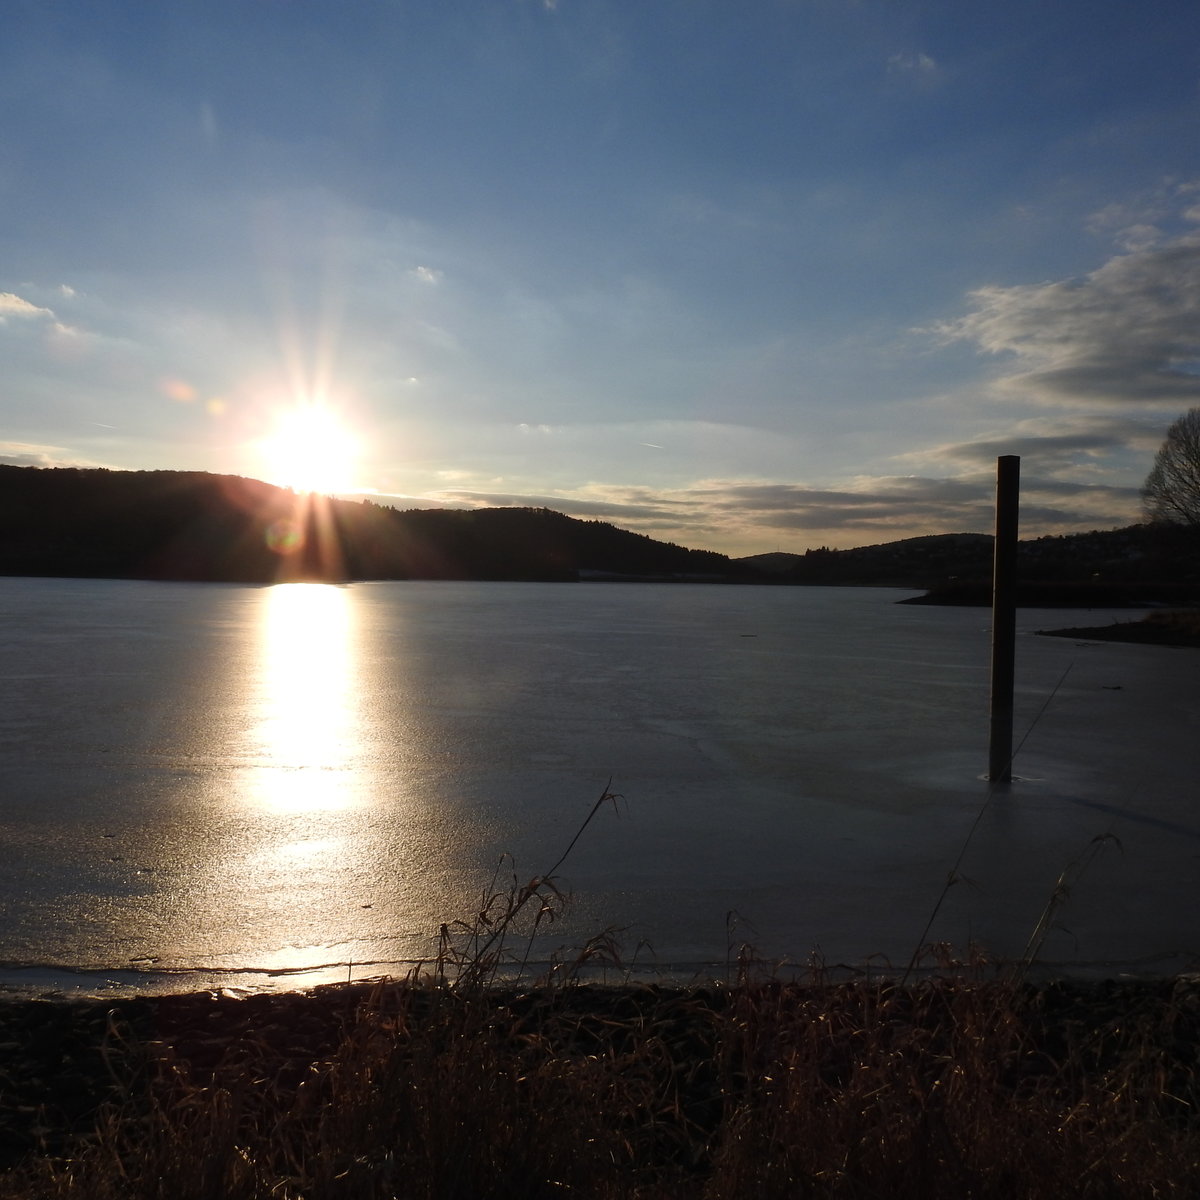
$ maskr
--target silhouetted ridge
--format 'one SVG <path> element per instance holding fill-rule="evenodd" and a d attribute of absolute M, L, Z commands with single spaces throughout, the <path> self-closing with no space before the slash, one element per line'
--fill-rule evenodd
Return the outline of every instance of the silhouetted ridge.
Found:
<path fill-rule="evenodd" d="M 818 548 L 801 555 L 777 553 L 732 561 L 721 554 L 666 543 L 595 520 L 579 520 L 545 508 L 395 510 L 375 503 L 313 498 L 251 479 L 194 472 L 19 467 L 0 464 L 0 574 L 255 582 L 300 579 L 463 579 L 496 580 L 654 579 L 899 587 L 928 592 L 922 603 L 989 604 L 992 545 L 991 535 L 967 533 L 925 536 L 846 550 Z M 1175 526 L 1137 525 L 1124 529 L 1044 537 L 1019 543 L 1019 603 L 1088 606 L 1200 599 L 1200 531 Z"/>
<path fill-rule="evenodd" d="M 0 465 L 0 574 L 265 582 L 286 579 L 414 579 L 573 580 L 589 573 L 606 577 L 720 579 L 738 573 L 725 555 L 667 544 L 599 521 L 581 521 L 544 508 L 397 510 L 372 503 L 312 498 L 243 477 L 169 471 L 132 472 L 66 468 L 44 469 Z"/>
<path fill-rule="evenodd" d="M 1178 526 L 1136 525 L 1120 529 L 1045 536 L 1018 543 L 1018 603 L 1024 606 L 1140 606 L 1150 602 L 1182 603 L 1200 600 L 1200 532 Z M 988 534 L 960 533 L 917 537 L 876 545 L 839 550 L 822 547 L 800 555 L 773 553 L 736 561 L 780 583 L 838 586 L 893 586 L 928 592 L 906 603 L 990 605 L 993 540 Z"/>

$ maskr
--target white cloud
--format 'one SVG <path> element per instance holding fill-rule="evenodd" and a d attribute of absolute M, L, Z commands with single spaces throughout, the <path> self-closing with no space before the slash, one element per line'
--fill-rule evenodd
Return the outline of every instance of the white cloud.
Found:
<path fill-rule="evenodd" d="M 413 269 L 411 273 L 424 284 L 434 285 L 442 280 L 444 273 L 440 270 L 420 265 Z"/>
<path fill-rule="evenodd" d="M 904 73 L 927 77 L 935 73 L 937 69 L 937 63 L 931 56 L 923 52 L 897 53 L 890 56 L 888 60 L 888 69 L 890 73 Z"/>
<path fill-rule="evenodd" d="M 0 463 L 7 465 L 38 467 L 42 468 L 65 467 L 88 467 L 103 465 L 85 459 L 62 448 L 55 446 L 8 441 L 0 443 Z"/>
<path fill-rule="evenodd" d="M 0 293 L 0 324 L 6 323 L 9 318 L 27 319 L 40 318 L 54 319 L 55 315 L 52 310 L 35 305 L 13 293 Z"/>
<path fill-rule="evenodd" d="M 1118 243 L 1122 249 L 1131 252 L 1138 252 L 1148 250 L 1160 241 L 1163 232 L 1155 225 L 1140 223 L 1135 223 L 1121 230 L 1118 236 Z"/>
<path fill-rule="evenodd" d="M 970 294 L 973 311 L 958 320 L 943 323 L 934 330 L 947 341 L 968 341 L 987 353 L 1014 356 L 1020 366 L 1002 380 L 1003 391 L 1019 392 L 1040 403 L 1118 402 L 1181 408 L 1200 402 L 1200 237 L 1194 234 L 1115 257 L 1084 278 L 1010 287 L 983 287 Z"/>
<path fill-rule="evenodd" d="M 1122 231 L 1131 227 L 1155 228 L 1169 213 L 1168 207 L 1158 197 L 1130 204 L 1116 203 L 1108 204 L 1092 213 L 1086 218 L 1084 225 L 1088 232 L 1098 236 L 1110 236 L 1119 237 Z"/>

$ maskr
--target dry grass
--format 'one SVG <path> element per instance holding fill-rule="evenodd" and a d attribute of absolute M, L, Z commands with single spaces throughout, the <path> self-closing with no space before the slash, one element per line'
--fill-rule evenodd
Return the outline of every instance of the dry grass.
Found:
<path fill-rule="evenodd" d="M 391 983 L 358 993 L 331 1053 L 307 1056 L 281 1047 L 238 1015 L 247 1001 L 215 1002 L 171 1037 L 108 1042 L 121 1084 L 88 1124 L 14 1164 L 0 1179 L 3 1200 L 78 1196 L 94 1200 L 370 1200 L 374 1198 L 705 1197 L 1180 1197 L 1200 1195 L 1200 1084 L 1196 1062 L 1200 1022 L 1200 987 L 1193 983 L 1022 986 L 1007 982 L 939 978 L 909 988 L 886 982 L 788 984 L 745 980 L 725 989 L 569 986 L 504 992 Z M 333 989 L 305 998 L 273 998 L 286 1023 L 308 1006 L 337 1000 Z"/>

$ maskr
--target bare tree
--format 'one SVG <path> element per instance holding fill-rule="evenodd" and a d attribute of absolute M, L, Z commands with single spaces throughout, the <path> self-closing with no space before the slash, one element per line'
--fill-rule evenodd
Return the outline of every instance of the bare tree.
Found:
<path fill-rule="evenodd" d="M 1171 425 L 1141 491 L 1147 517 L 1152 521 L 1179 525 L 1200 526 L 1200 408 L 1192 408 Z"/>

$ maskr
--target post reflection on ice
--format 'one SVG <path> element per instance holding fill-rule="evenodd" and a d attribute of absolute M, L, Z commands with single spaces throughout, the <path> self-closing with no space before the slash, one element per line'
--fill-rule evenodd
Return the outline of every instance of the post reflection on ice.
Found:
<path fill-rule="evenodd" d="M 350 786 L 358 758 L 353 615 L 349 595 L 345 588 L 326 584 L 294 583 L 274 585 L 267 592 L 262 631 L 254 747 L 259 766 L 254 777 L 254 799 L 278 811 L 311 812 L 347 807 L 354 789 Z"/>

